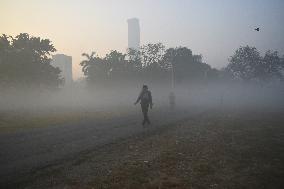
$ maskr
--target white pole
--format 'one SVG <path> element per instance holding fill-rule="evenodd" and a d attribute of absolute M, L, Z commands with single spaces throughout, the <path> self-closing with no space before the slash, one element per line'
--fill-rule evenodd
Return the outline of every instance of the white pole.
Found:
<path fill-rule="evenodd" d="M 172 70 L 171 74 L 172 86 L 172 90 L 174 90 L 174 68 L 172 63 Z"/>

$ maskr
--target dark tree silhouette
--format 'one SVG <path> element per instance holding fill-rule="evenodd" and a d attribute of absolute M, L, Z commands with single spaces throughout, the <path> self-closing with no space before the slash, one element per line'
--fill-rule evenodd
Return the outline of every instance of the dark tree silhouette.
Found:
<path fill-rule="evenodd" d="M 229 63 L 226 69 L 232 76 L 235 79 L 240 79 L 245 81 L 249 81 L 256 78 L 257 74 L 257 68 L 261 65 L 262 59 L 260 55 L 260 54 L 255 47 L 244 46 L 246 47 L 241 47 L 235 51 L 235 54 L 229 59 Z"/>
<path fill-rule="evenodd" d="M 110 78 L 111 79 L 121 79 L 126 73 L 127 75 L 128 69 L 128 65 L 126 59 L 125 60 L 126 54 L 121 53 L 115 50 L 112 50 L 110 53 L 105 56 L 104 61 L 105 59 L 105 64 L 107 64 L 108 69 L 109 67 L 108 75 Z"/>
<path fill-rule="evenodd" d="M 141 70 L 142 68 L 141 52 L 140 50 L 132 49 L 133 48 L 128 48 L 127 51 L 127 55 L 128 61 L 132 67 L 133 66 L 135 68 L 137 69 L 135 70 Z"/>
<path fill-rule="evenodd" d="M 141 51 L 142 66 L 144 67 L 153 66 L 159 66 L 159 64 L 161 64 L 165 51 L 165 47 L 162 43 L 150 44 L 152 43 L 145 45 L 142 46 L 140 51 Z"/>
<path fill-rule="evenodd" d="M 165 52 L 165 46 L 161 43 L 157 43 L 153 44 L 152 43 L 141 46 L 140 51 L 141 56 L 142 70 L 141 69 L 143 80 L 150 83 L 157 82 L 164 79 L 167 75 L 166 70 L 163 70 L 163 59 Z"/>
<path fill-rule="evenodd" d="M 86 58 L 86 59 L 79 63 L 82 67 L 82 71 L 86 77 L 87 83 L 93 85 L 91 84 L 97 83 L 106 82 L 110 68 L 109 65 L 105 64 L 104 60 L 101 58 L 97 56 L 95 52 L 92 52 L 90 55 L 86 53 L 83 53 L 82 56 Z"/>
<path fill-rule="evenodd" d="M 214 76 L 213 71 L 209 65 L 202 62 L 202 56 L 200 55 L 193 55 L 191 50 L 186 47 L 179 47 L 175 48 L 171 48 L 167 49 L 164 58 L 164 67 L 167 69 L 173 69 L 175 83 L 189 82 L 194 81 L 200 80 L 207 79 L 207 76 L 211 76 L 211 78 Z"/>
<path fill-rule="evenodd" d="M 16 88 L 21 87 L 28 87 L 51 88 L 57 88 L 61 84 L 63 80 L 60 76 L 60 70 L 50 65 L 51 60 L 50 53 L 57 51 L 48 39 L 42 39 L 39 37 L 28 36 L 30 35 L 26 33 L 22 33 L 13 38 L 12 36 L 8 36 L 4 34 L 0 37 L 0 85 L 3 87 L 12 87 Z"/>
<path fill-rule="evenodd" d="M 283 67 L 283 62 L 276 51 L 273 52 L 268 50 L 263 58 L 255 47 L 244 46 L 246 47 L 240 47 L 240 48 L 236 50 L 235 54 L 229 59 L 229 63 L 226 68 L 226 71 L 231 74 L 234 79 L 246 81 L 255 81 L 263 83 L 273 79 L 283 79 L 283 73 L 282 71 Z"/>
<path fill-rule="evenodd" d="M 279 56 L 277 51 L 272 52 L 270 50 L 266 52 L 264 57 L 262 63 L 258 69 L 258 77 L 262 79 L 264 81 L 268 81 L 272 79 L 283 79 L 283 75 L 282 70 L 284 67 L 284 63 Z"/>
<path fill-rule="evenodd" d="M 97 57 L 94 52 L 91 55 L 83 54 L 87 59 L 81 62 L 82 69 L 87 78 L 88 84 L 98 84 L 106 80 L 108 85 L 118 83 L 121 85 L 125 84 L 146 82 L 147 83 L 156 83 L 169 85 L 171 84 L 170 80 L 174 69 L 175 80 L 184 82 L 208 79 L 213 79 L 218 77 L 218 71 L 212 68 L 208 65 L 202 62 L 202 55 L 193 55 L 191 50 L 185 47 L 172 48 L 165 50 L 165 46 L 161 43 L 154 44 L 148 44 L 144 45 L 138 50 L 132 49 L 128 49 L 126 55 L 117 51 L 112 51 L 103 58 Z M 106 82 L 103 82 L 104 86 Z"/>

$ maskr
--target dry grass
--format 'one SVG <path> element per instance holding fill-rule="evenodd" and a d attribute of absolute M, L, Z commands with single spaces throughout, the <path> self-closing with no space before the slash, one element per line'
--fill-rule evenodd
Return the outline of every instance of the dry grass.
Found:
<path fill-rule="evenodd" d="M 127 155 L 116 165 L 111 168 L 111 174 L 96 178 L 86 186 L 96 188 L 146 188 L 144 189 L 161 188 L 165 189 L 172 188 L 231 188 L 235 189 L 242 188 L 283 188 L 284 184 L 282 177 L 284 173 L 284 130 L 283 126 L 284 120 L 280 114 L 260 115 L 245 115 L 214 114 L 201 117 L 178 126 L 165 132 L 148 137 L 138 141 L 132 141 L 128 143 L 136 148 L 124 151 Z"/>
<path fill-rule="evenodd" d="M 42 128 L 54 125 L 58 126 L 63 125 L 67 125 L 71 123 L 78 122 L 84 120 L 94 120 L 92 119 L 101 120 L 106 120 L 110 118 L 116 118 L 114 117 L 124 116 L 129 113 L 125 111 L 111 111 L 89 110 L 76 110 L 78 109 L 72 110 L 64 109 L 62 110 L 48 110 L 40 111 L 42 110 L 36 111 L 0 111 L 0 133 L 14 132 L 20 130 L 35 128 Z"/>
<path fill-rule="evenodd" d="M 217 111 L 194 117 L 194 119 L 154 131 L 150 131 L 138 136 L 118 141 L 110 145 L 104 146 L 86 154 L 81 154 L 78 158 L 55 167 L 50 167 L 46 170 L 41 170 L 39 176 L 31 175 L 30 180 L 25 182 L 26 188 L 58 188 L 75 189 L 79 188 L 88 189 L 94 188 L 127 189 L 175 189 L 191 188 L 196 189 L 221 188 L 233 189 L 246 188 L 266 188 L 277 189 L 284 188 L 283 176 L 284 172 L 284 118 L 281 113 L 266 112 L 262 113 L 252 112 L 245 112 L 241 113 L 229 111 Z"/>

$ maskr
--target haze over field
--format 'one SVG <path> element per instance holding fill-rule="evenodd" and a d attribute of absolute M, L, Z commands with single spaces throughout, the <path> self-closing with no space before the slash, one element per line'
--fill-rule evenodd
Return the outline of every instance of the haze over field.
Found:
<path fill-rule="evenodd" d="M 62 188 L 71 189 L 106 188 L 169 189 L 202 188 L 255 189 L 264 188 L 283 189 L 284 161 L 284 27 L 284 1 L 279 0 L 81 0 L 0 0 L 0 188 L 38 188 L 45 189 Z"/>
<path fill-rule="evenodd" d="M 269 49 L 279 51 L 280 55 L 284 53 L 284 40 L 283 36 L 284 30 L 283 20 L 284 16 L 284 2 L 280 0 L 240 0 L 236 1 L 232 0 L 181 0 L 177 1 L 169 0 L 124 0 L 120 1 L 114 0 L 59 0 L 51 0 L 47 1 L 39 0 L 24 1 L 20 0 L 0 0 L 0 32 L 14 36 L 20 33 L 28 33 L 32 35 L 50 39 L 55 46 L 59 53 L 63 53 L 73 57 L 73 74 L 75 79 L 83 76 L 79 63 L 82 59 L 81 54 L 85 52 L 89 53 L 93 50 L 102 56 L 114 49 L 125 53 L 127 46 L 127 19 L 133 17 L 139 18 L 141 26 L 141 44 L 161 42 L 168 47 L 187 46 L 197 54 L 202 54 L 206 63 L 217 68 L 223 67 L 228 63 L 228 59 L 239 46 L 247 45 L 254 46 L 262 53 Z M 261 33 L 254 32 L 254 27 L 260 27 Z"/>

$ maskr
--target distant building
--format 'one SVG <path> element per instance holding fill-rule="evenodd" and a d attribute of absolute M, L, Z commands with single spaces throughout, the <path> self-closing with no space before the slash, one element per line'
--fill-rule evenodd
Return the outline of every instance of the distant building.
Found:
<path fill-rule="evenodd" d="M 140 46 L 140 31 L 139 20 L 136 18 L 132 18 L 127 20 L 128 24 L 128 48 L 132 48 L 138 50 Z"/>
<path fill-rule="evenodd" d="M 64 78 L 65 82 L 65 86 L 71 85 L 73 81 L 72 74 L 72 58 L 73 57 L 62 54 L 57 54 L 52 56 L 52 63 L 51 63 L 54 67 L 58 67 L 61 71 L 61 76 Z"/>

